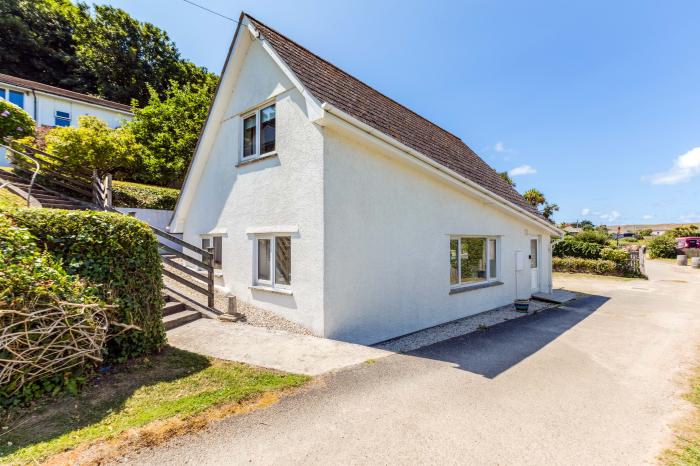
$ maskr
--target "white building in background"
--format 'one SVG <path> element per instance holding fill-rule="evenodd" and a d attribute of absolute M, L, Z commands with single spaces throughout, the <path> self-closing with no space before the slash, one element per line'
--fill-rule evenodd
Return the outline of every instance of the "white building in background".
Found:
<path fill-rule="evenodd" d="M 33 81 L 4 74 L 0 74 L 0 99 L 5 99 L 24 109 L 36 122 L 38 126 L 78 126 L 78 116 L 85 115 L 95 116 L 105 121 L 110 127 L 115 128 L 121 126 L 125 120 L 129 120 L 133 118 L 130 106 L 71 91 Z M 0 165 L 7 165 L 4 155 L 4 149 L 0 148 Z"/>
<path fill-rule="evenodd" d="M 458 138 L 392 100 L 251 17 L 243 14 L 227 59 L 217 93 L 195 153 L 170 226 L 172 232 L 183 233 L 185 241 L 214 247 L 215 262 L 220 269 L 220 285 L 244 304 L 265 309 L 305 326 L 317 335 L 335 339 L 370 344 L 501 306 L 538 292 L 551 292 L 551 237 L 564 234 L 529 205 L 526 200 Z"/>

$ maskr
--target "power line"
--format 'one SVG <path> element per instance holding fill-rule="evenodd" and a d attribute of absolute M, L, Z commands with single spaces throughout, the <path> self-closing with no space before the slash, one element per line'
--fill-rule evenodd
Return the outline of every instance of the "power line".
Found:
<path fill-rule="evenodd" d="M 223 18 L 233 22 L 238 23 L 238 21 L 230 17 L 224 15 L 208 8 L 193 2 L 189 0 L 182 0 L 185 2 L 208 12 Z"/>

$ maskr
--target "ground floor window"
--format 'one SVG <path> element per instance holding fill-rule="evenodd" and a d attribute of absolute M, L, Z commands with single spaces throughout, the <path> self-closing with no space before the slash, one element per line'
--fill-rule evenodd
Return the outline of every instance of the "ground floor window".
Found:
<path fill-rule="evenodd" d="M 255 242 L 255 258 L 254 260 L 255 270 L 254 274 L 256 285 L 260 285 L 283 288 L 289 288 L 291 285 L 291 236 L 287 235 L 270 235 L 256 237 Z"/>
<path fill-rule="evenodd" d="M 450 286 L 460 286 L 498 280 L 499 274 L 499 238 L 462 236 L 450 238 Z"/>
<path fill-rule="evenodd" d="M 221 269 L 222 265 L 222 236 L 218 235 L 202 235 L 202 247 L 205 251 L 209 251 L 209 248 L 213 248 L 213 254 L 214 258 L 213 263 L 215 269 Z"/>

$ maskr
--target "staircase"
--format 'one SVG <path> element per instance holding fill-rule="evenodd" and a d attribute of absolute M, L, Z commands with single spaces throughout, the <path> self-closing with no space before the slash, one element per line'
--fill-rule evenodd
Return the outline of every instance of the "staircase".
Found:
<path fill-rule="evenodd" d="M 29 205 L 35 207 L 73 210 L 90 208 L 87 204 L 64 195 L 44 187 L 35 183 L 32 186 L 30 195 L 29 188 L 31 180 L 18 175 L 12 172 L 0 170 L 0 185 L 8 183 L 5 188 L 26 200 L 29 199 Z"/>
<path fill-rule="evenodd" d="M 103 180 L 87 169 L 77 174 L 64 172 L 62 160 L 46 152 L 15 142 L 13 148 L 3 145 L 10 153 L 14 172 L 0 170 L 0 185 L 26 200 L 29 207 L 63 209 L 86 209 L 101 210 L 119 213 L 112 205 L 110 174 Z M 169 330 L 202 318 L 217 318 L 223 313 L 214 307 L 213 248 L 205 250 L 184 241 L 164 231 L 151 227 L 158 240 L 163 260 L 163 275 L 169 282 L 164 282 L 163 295 L 166 303 L 162 311 L 164 327 Z M 37 183 L 33 176 L 53 186 L 60 186 L 63 192 L 59 192 Z M 190 294 L 177 289 L 183 285 L 205 299 L 194 299 Z M 173 243 L 195 253 L 197 258 L 193 257 L 173 248 Z M 70 196 L 64 193 L 74 193 L 77 197 L 93 200 L 88 202 Z M 184 263 L 193 264 L 204 273 L 185 266 Z"/>

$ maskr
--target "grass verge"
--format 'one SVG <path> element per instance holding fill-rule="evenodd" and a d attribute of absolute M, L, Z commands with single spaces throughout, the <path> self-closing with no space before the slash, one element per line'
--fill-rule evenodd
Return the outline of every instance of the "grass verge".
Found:
<path fill-rule="evenodd" d="M 154 444 L 178 433 L 204 426 L 208 421 L 246 410 L 243 402 L 257 399 L 258 403 L 269 404 L 277 398 L 268 395 L 282 389 L 300 386 L 308 380 L 306 376 L 282 373 L 209 358 L 169 347 L 160 354 L 132 361 L 90 381 L 85 390 L 79 396 L 65 396 L 40 402 L 28 408 L 13 408 L 0 413 L 0 464 L 21 464 L 38 462 L 68 450 L 81 451 L 108 457 L 125 445 Z M 67 463 L 78 462 L 66 459 Z"/>
<path fill-rule="evenodd" d="M 603 275 L 587 273 L 561 272 L 552 272 L 553 279 L 560 278 L 588 278 L 609 280 L 618 281 L 627 281 L 640 280 L 640 278 L 634 277 L 625 277 L 613 275 Z"/>
<path fill-rule="evenodd" d="M 662 464 L 677 466 L 700 466 L 700 367 L 697 366 L 690 381 L 690 391 L 686 394 L 686 398 L 694 405 L 694 411 L 691 417 L 682 424 L 676 425 L 675 443 L 674 447 L 669 449 L 662 455 L 661 460 Z"/>

